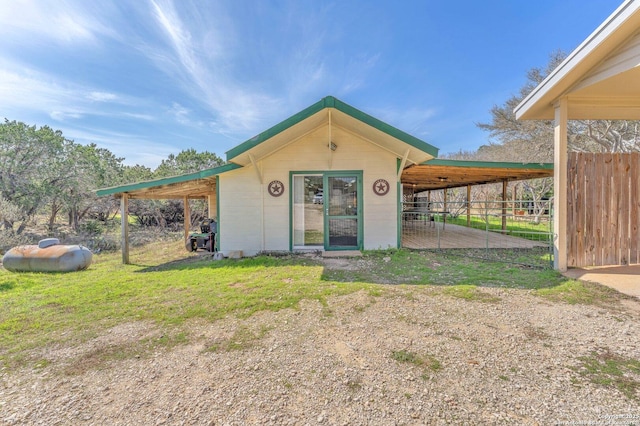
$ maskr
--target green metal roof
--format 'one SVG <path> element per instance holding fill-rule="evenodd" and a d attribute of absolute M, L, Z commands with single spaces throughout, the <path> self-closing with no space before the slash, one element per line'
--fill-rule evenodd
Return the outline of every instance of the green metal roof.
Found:
<path fill-rule="evenodd" d="M 314 104 L 299 112 L 252 138 L 226 152 L 227 162 L 238 156 L 259 145 L 267 140 L 297 124 L 326 108 L 333 108 L 340 111 L 345 114 L 395 138 L 409 145 L 434 157 L 438 155 L 438 148 L 431 145 L 353 107 L 343 102 L 332 96 L 327 96 Z"/>
<path fill-rule="evenodd" d="M 498 168 L 521 169 L 536 169 L 553 170 L 554 166 L 553 163 L 531 163 L 509 162 L 472 161 L 460 160 L 438 159 L 432 159 L 421 164 L 425 165 L 463 167 L 486 168 Z"/>
<path fill-rule="evenodd" d="M 149 181 L 145 181 L 108 188 L 97 189 L 96 194 L 99 196 L 103 196 L 130 192 L 164 186 L 179 183 L 206 178 L 218 175 L 228 171 L 240 168 L 240 166 L 233 164 L 227 164 L 225 165 L 192 173 L 159 179 Z"/>

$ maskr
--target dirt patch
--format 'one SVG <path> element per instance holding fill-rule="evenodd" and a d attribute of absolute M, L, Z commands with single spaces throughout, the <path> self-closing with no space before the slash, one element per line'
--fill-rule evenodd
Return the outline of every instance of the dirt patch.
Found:
<path fill-rule="evenodd" d="M 350 259 L 342 258 L 324 258 L 320 257 L 321 263 L 327 268 L 333 270 L 351 270 L 349 271 L 357 270 L 358 268 L 355 262 L 351 261 Z"/>
<path fill-rule="evenodd" d="M 637 301 L 626 300 L 614 309 L 543 301 L 527 290 L 484 289 L 495 301 L 489 303 L 450 296 L 426 287 L 389 287 L 381 297 L 364 292 L 327 299 L 326 306 L 316 301 L 303 301 L 298 309 L 258 313 L 244 320 L 232 317 L 213 322 L 200 320 L 183 327 L 189 338 L 177 345 L 153 345 L 167 333 L 149 322 L 121 324 L 84 343 L 46 349 L 41 355 L 49 364 L 35 370 L 0 371 L 0 424 L 359 424 L 551 424 L 563 421 L 596 421 L 606 415 L 640 415 L 637 391 L 631 398 L 612 386 L 596 383 L 576 371 L 585 358 L 604 351 L 617 359 L 640 359 L 640 318 Z M 624 379 L 640 381 L 638 374 L 632 372 Z M 331 260 L 332 266 L 347 267 L 346 263 Z M 75 366 L 70 375 L 64 368 Z"/>

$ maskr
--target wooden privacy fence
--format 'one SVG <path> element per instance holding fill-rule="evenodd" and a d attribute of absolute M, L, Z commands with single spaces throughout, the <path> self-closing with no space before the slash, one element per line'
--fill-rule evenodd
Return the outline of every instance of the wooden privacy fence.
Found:
<path fill-rule="evenodd" d="M 568 163 L 567 226 L 568 266 L 580 267 L 585 266 L 619 265 L 639 263 L 640 217 L 638 213 L 640 205 L 640 153 L 615 154 L 570 153 Z"/>

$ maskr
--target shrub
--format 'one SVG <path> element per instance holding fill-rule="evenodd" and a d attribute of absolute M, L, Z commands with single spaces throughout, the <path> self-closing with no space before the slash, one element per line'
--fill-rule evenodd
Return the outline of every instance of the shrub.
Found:
<path fill-rule="evenodd" d="M 99 235 L 103 234 L 105 229 L 104 224 L 96 220 L 90 220 L 82 222 L 79 226 L 79 231 L 86 234 L 91 235 Z"/>
<path fill-rule="evenodd" d="M 12 230 L 0 229 L 0 256 L 10 249 L 16 246 L 30 244 L 34 243 L 33 239 L 29 236 L 24 234 L 17 234 Z"/>

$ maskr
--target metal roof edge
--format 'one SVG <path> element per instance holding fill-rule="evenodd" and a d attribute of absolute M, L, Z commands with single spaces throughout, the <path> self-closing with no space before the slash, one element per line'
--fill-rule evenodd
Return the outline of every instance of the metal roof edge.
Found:
<path fill-rule="evenodd" d="M 98 196 L 103 196 L 117 194 L 167 185 L 205 178 L 221 174 L 242 167 L 235 164 L 225 164 L 225 165 L 196 172 L 187 174 L 168 177 L 148 181 L 144 181 L 118 186 L 98 189 L 95 191 Z"/>
<path fill-rule="evenodd" d="M 357 109 L 333 97 L 335 104 L 334 108 L 370 126 L 430 155 L 434 157 L 437 157 L 439 149 L 401 130 Z"/>
<path fill-rule="evenodd" d="M 227 161 L 230 161 L 234 158 L 257 146 L 267 140 L 309 117 L 327 107 L 326 104 L 327 99 L 332 97 L 326 97 L 266 130 L 242 143 L 226 152 Z"/>
<path fill-rule="evenodd" d="M 456 160 L 442 159 L 432 159 L 420 164 L 423 165 L 434 165 L 441 166 L 464 167 L 489 168 L 501 168 L 524 169 L 530 169 L 553 170 L 555 164 L 551 163 L 531 163 L 509 162 L 499 162 L 477 161 Z"/>
<path fill-rule="evenodd" d="M 232 159 L 255 147 L 274 136 L 297 124 L 316 113 L 326 108 L 334 108 L 368 125 L 432 156 L 436 157 L 438 153 L 439 149 L 405 132 L 398 129 L 343 102 L 332 96 L 327 96 L 319 101 L 270 128 L 226 152 L 227 161 L 232 161 Z"/>

